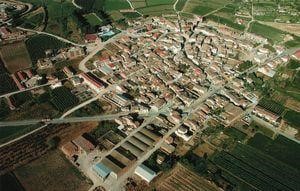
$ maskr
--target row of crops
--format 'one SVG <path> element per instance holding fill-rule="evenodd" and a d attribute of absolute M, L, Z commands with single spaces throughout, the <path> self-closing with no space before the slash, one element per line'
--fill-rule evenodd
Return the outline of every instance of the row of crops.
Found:
<path fill-rule="evenodd" d="M 278 103 L 271 100 L 269 100 L 265 98 L 261 99 L 258 105 L 276 114 L 281 115 L 284 111 L 285 110 L 283 106 Z"/>
<path fill-rule="evenodd" d="M 298 181 L 300 178 L 298 170 L 295 169 L 269 156 L 250 146 L 240 144 L 230 153 L 223 151 L 218 153 L 213 157 L 213 161 L 218 167 L 227 172 L 233 176 L 246 183 L 254 189 L 263 190 L 283 190 L 287 191 L 292 190 L 300 190 L 300 184 Z"/>
<path fill-rule="evenodd" d="M 78 104 L 79 101 L 77 97 L 73 94 L 72 94 L 70 90 L 63 86 L 61 87 L 55 88 L 51 93 L 51 102 L 59 111 L 63 111 L 77 104 Z"/>

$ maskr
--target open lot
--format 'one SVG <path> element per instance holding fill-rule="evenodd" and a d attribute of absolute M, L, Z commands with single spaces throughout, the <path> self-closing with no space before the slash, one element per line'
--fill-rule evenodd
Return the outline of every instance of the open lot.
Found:
<path fill-rule="evenodd" d="M 52 151 L 38 159 L 22 167 L 18 168 L 15 172 L 16 176 L 25 189 L 29 191 L 32 190 L 41 190 L 45 191 L 49 190 L 64 191 L 70 190 L 85 191 L 90 187 L 90 185 L 75 167 L 68 161 L 64 157 L 60 151 L 56 150 Z"/>
<path fill-rule="evenodd" d="M 2 59 L 6 67 L 10 73 L 13 73 L 17 71 L 25 69 L 31 67 L 31 60 L 27 50 L 26 46 L 24 42 L 17 42 L 15 43 L 6 45 L 1 47 L 0 51 Z"/>

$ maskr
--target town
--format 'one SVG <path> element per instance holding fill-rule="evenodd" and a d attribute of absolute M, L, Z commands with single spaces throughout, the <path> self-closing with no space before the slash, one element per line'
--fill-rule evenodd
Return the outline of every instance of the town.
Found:
<path fill-rule="evenodd" d="M 88 190 L 153 190 L 240 190 L 231 187 L 240 181 L 228 179 L 227 171 L 232 177 L 246 181 L 247 189 L 269 190 L 299 190 L 299 170 L 289 160 L 263 153 L 256 142 L 271 138 L 294 146 L 295 150 L 299 143 L 298 123 L 288 116 L 299 112 L 299 103 L 286 103 L 285 107 L 280 103 L 266 97 L 277 89 L 272 86 L 279 73 L 282 78 L 289 79 L 283 68 L 297 65 L 294 78 L 299 80 L 300 47 L 287 47 L 282 44 L 274 44 L 268 39 L 256 34 L 247 32 L 239 32 L 225 25 L 210 21 L 201 16 L 186 17 L 167 15 L 143 17 L 126 21 L 127 29 L 118 28 L 110 24 L 100 27 L 97 32 L 84 34 L 84 42 L 78 43 L 42 32 L 37 33 L 34 39 L 25 40 L 37 31 L 20 27 L 14 28 L 4 25 L 0 27 L 1 47 L 0 79 L 3 85 L 0 89 L 1 120 L 0 127 L 26 127 L 22 136 L 7 140 L 1 141 L 0 174 L 4 174 L 18 167 L 17 162 L 24 164 L 43 155 L 49 150 L 58 148 L 63 154 L 63 158 L 69 162 L 87 180 L 89 186 Z M 14 146 L 28 144 L 38 151 L 31 156 L 8 150 Z M 23 136 L 45 139 L 50 147 L 43 143 L 21 142 Z M 17 10 L 26 13 L 26 9 L 31 9 L 28 4 L 12 4 L 0 6 L 12 6 Z M 49 43 L 54 45 L 36 50 L 39 43 L 50 37 Z M 0 17 L 2 23 L 10 22 L 10 17 L 2 10 Z M 249 169 L 248 175 L 241 173 L 241 169 Z M 30 60 L 36 62 L 35 68 L 30 66 Z M 250 179 L 252 173 L 257 173 L 257 178 Z M 37 52 L 33 55 L 28 47 L 33 49 Z M 285 178 L 281 178 L 278 174 L 279 170 Z M 21 58 L 13 58 L 17 53 Z M 239 166 L 241 160 L 245 166 Z M 45 131 L 39 135 L 34 133 Z M 270 168 L 257 167 L 263 165 Z"/>

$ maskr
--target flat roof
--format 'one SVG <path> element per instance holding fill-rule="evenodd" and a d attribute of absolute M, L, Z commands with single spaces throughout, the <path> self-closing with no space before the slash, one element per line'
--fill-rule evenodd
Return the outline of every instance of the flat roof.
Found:
<path fill-rule="evenodd" d="M 103 178 L 105 178 L 109 175 L 111 171 L 107 166 L 100 162 L 93 166 L 93 170 L 100 176 Z"/>
<path fill-rule="evenodd" d="M 155 176 L 156 178 L 156 173 L 152 170 L 146 166 L 142 164 L 138 166 L 135 170 L 135 174 L 136 174 L 149 183 L 149 181 L 150 183 Z"/>

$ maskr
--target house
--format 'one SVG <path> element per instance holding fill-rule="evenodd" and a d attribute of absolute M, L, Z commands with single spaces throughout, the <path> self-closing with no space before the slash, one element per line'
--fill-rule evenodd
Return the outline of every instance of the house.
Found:
<path fill-rule="evenodd" d="M 152 170 L 146 166 L 142 164 L 138 166 L 135 170 L 135 174 L 142 178 L 144 180 L 148 183 L 149 183 L 155 178 L 157 174 Z"/>
<path fill-rule="evenodd" d="M 61 147 L 62 152 L 68 157 L 70 158 L 77 154 L 78 154 L 79 149 L 74 143 L 70 142 L 69 142 L 65 144 Z"/>
<path fill-rule="evenodd" d="M 87 154 L 91 152 L 91 151 L 95 149 L 95 146 L 89 141 L 82 136 L 79 136 L 79 137 L 73 140 L 72 142 L 79 148 L 80 152 Z"/>
<path fill-rule="evenodd" d="M 86 34 L 85 37 L 85 42 L 88 43 L 94 43 L 100 39 L 98 38 L 97 34 Z"/>

